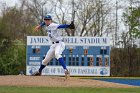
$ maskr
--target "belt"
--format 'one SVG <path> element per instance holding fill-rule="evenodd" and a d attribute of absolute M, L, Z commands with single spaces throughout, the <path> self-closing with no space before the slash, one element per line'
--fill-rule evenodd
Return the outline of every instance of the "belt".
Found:
<path fill-rule="evenodd" d="M 57 42 L 52 42 L 52 44 L 59 43 L 61 41 L 55 41 Z"/>
<path fill-rule="evenodd" d="M 52 42 L 52 44 L 63 42 L 65 41 L 61 40 L 60 41 Z"/>

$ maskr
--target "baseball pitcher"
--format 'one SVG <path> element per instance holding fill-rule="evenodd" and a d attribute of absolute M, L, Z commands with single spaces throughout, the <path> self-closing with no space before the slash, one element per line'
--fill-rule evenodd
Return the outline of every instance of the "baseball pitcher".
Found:
<path fill-rule="evenodd" d="M 48 15 L 44 17 L 44 22 L 42 22 L 39 26 L 38 24 L 35 28 L 35 31 L 38 31 L 41 27 L 45 27 L 46 32 L 47 32 L 49 37 L 52 42 L 52 46 L 51 44 L 50 48 L 47 53 L 44 60 L 42 60 L 42 63 L 38 71 L 33 73 L 32 75 L 35 76 L 41 75 L 42 70 L 43 70 L 50 60 L 55 57 L 60 63 L 62 66 L 65 72 L 65 76 L 67 80 L 67 76 L 70 75 L 70 74 L 67 68 L 63 58 L 62 59 L 62 55 L 61 55 L 65 48 L 65 44 L 62 40 L 62 38 L 60 34 L 60 30 L 58 29 L 67 28 L 74 29 L 75 27 L 73 22 L 72 21 L 70 25 L 65 25 L 67 24 L 63 25 L 57 24 L 52 22 L 52 17 L 49 15 Z"/>

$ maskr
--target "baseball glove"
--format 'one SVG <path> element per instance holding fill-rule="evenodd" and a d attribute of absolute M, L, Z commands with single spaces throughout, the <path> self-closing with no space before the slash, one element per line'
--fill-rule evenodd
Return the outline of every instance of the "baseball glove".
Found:
<path fill-rule="evenodd" d="M 71 29 L 75 29 L 75 26 L 73 21 L 71 21 L 71 23 L 69 27 Z"/>

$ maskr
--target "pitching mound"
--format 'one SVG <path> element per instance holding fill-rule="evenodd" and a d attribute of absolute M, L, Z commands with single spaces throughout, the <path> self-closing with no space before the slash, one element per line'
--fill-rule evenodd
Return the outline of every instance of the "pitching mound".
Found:
<path fill-rule="evenodd" d="M 96 87 L 101 88 L 99 87 L 104 88 L 132 88 L 136 86 L 125 85 L 123 84 L 112 83 L 103 81 L 95 80 L 90 80 L 80 79 L 72 77 L 71 77 L 66 80 L 65 79 L 64 77 L 52 76 L 22 76 L 18 75 L 20 76 L 16 75 L 18 76 L 0 76 L 0 86 L 33 86 L 38 87 L 39 85 L 39 87 L 43 86 L 50 87 L 94 87 L 98 88 Z"/>

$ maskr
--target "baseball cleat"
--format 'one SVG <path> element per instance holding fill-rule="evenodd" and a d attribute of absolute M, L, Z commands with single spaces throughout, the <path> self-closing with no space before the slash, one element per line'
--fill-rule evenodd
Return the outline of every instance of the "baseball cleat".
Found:
<path fill-rule="evenodd" d="M 41 76 L 41 73 L 38 71 L 37 71 L 33 73 L 32 76 Z"/>
<path fill-rule="evenodd" d="M 65 77 L 67 80 L 68 76 L 70 76 L 70 72 L 67 70 L 65 70 Z"/>

